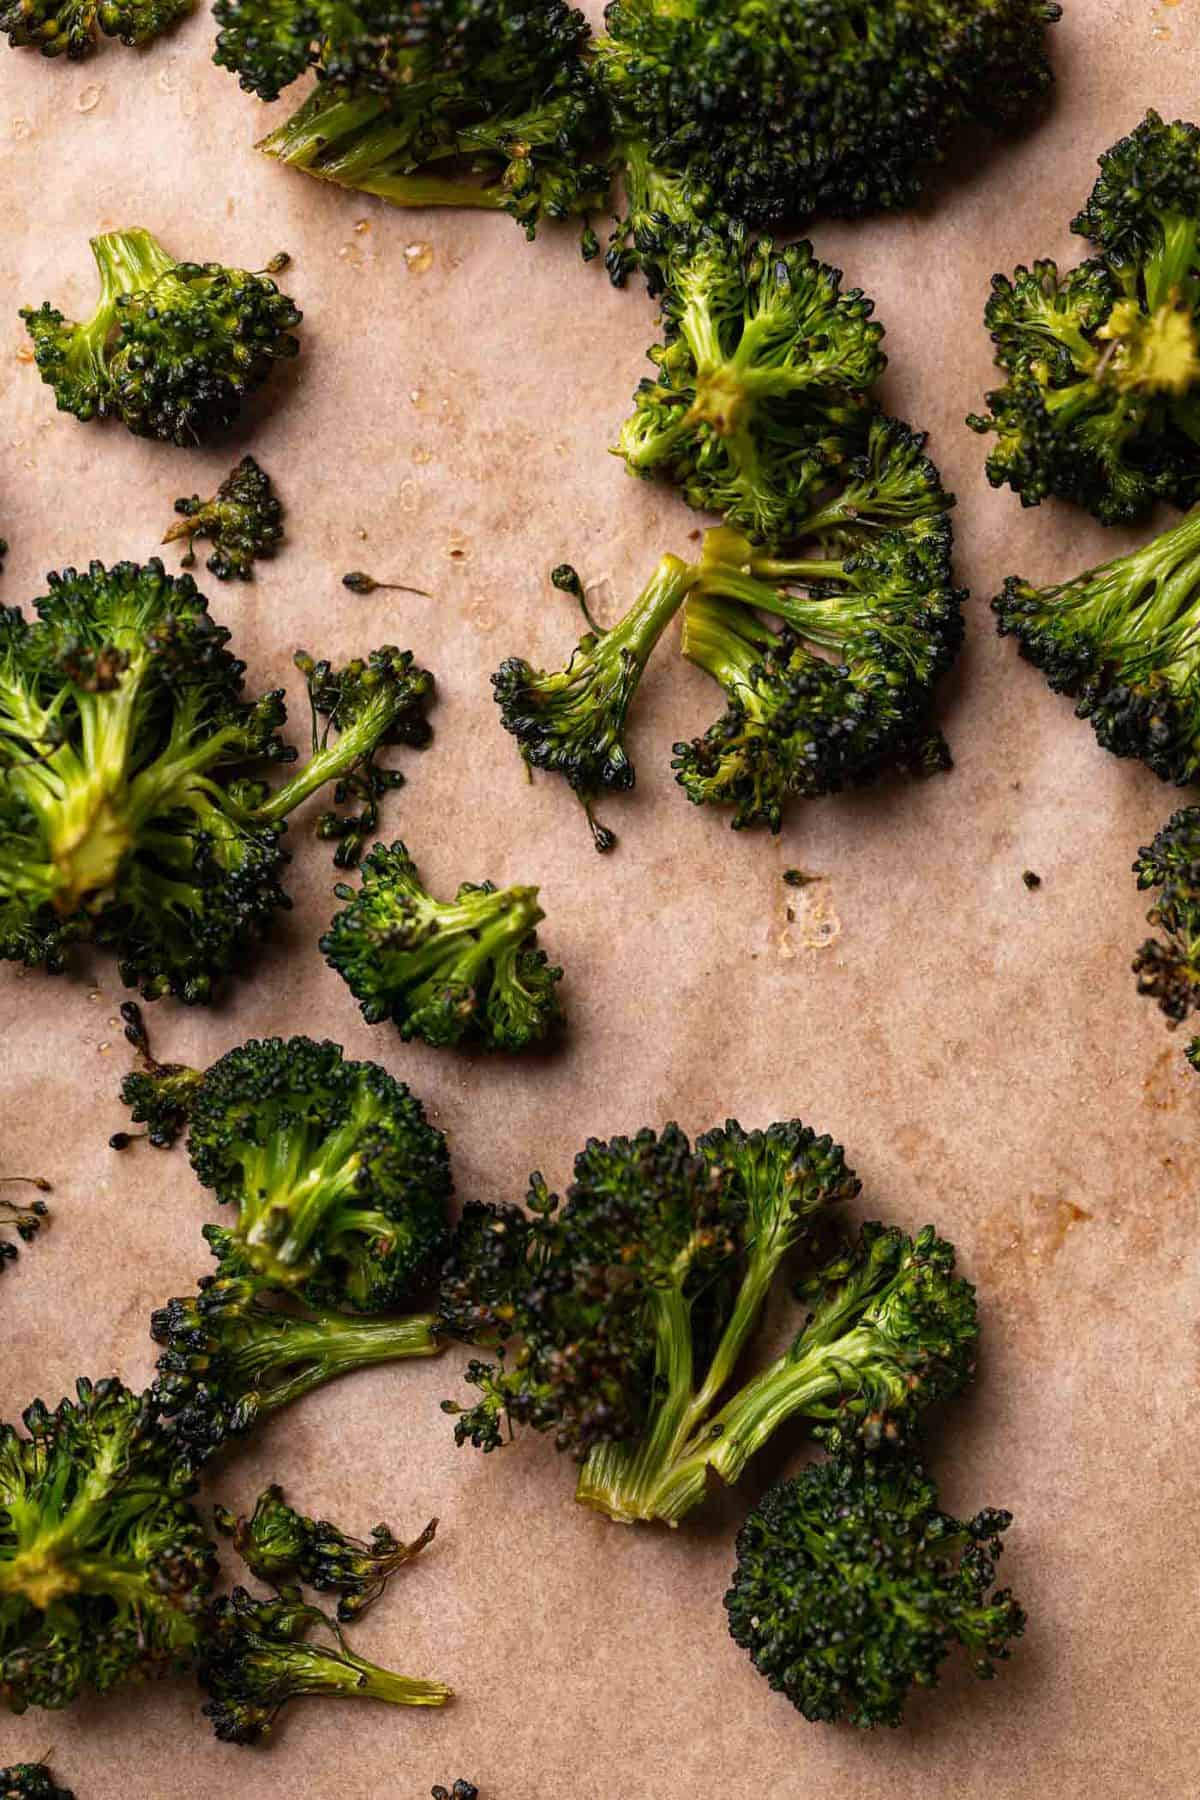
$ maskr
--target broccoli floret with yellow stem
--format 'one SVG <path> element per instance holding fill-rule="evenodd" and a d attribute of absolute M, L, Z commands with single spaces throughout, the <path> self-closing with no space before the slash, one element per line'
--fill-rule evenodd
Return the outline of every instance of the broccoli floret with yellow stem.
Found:
<path fill-rule="evenodd" d="M 1175 812 L 1150 845 L 1142 848 L 1133 866 L 1139 890 L 1157 890 L 1146 919 L 1161 935 L 1144 940 L 1133 961 L 1138 993 L 1155 1001 L 1172 1029 L 1187 1021 L 1200 1006 L 1200 807 L 1188 807 Z M 1200 1038 L 1194 1038 L 1186 1051 L 1193 1066 L 1200 1066 Z"/>
<path fill-rule="evenodd" d="M 862 1728 L 899 1725 L 911 1689 L 935 1687 L 945 1658 L 957 1644 L 966 1650 L 976 1676 L 991 1678 L 1025 1628 L 1025 1615 L 1008 1589 L 994 1589 L 996 1565 L 1012 1515 L 991 1507 L 962 1522 L 940 1511 L 936 1490 L 920 1465 L 900 1454 L 874 1458 L 841 1458 L 809 1466 L 799 1478 L 776 1485 L 750 1515 L 737 1536 L 737 1567 L 725 1601 L 732 1638 L 749 1653 L 756 1669 L 811 1722 L 847 1722 Z"/>
<path fill-rule="evenodd" d="M 194 0 L 2 0 L 0 7 L 0 29 L 13 48 L 37 48 L 46 57 L 64 56 L 71 61 L 83 60 L 94 52 L 101 33 L 133 48 L 144 48 L 192 11 Z"/>
<path fill-rule="evenodd" d="M 175 500 L 175 511 L 182 516 L 165 533 L 163 543 L 187 540 L 182 566 L 191 568 L 195 561 L 195 540 L 211 540 L 213 547 L 205 566 L 220 580 L 252 580 L 255 560 L 272 557 L 283 536 L 283 510 L 270 478 L 250 454 L 245 456 L 222 482 L 214 496 L 203 503 L 197 495 Z"/>
<path fill-rule="evenodd" d="M 507 658 L 491 679 L 503 726 L 515 739 L 527 766 L 561 773 L 584 805 L 597 850 L 611 849 L 616 837 L 592 818 L 592 802 L 599 793 L 627 791 L 634 786 L 635 770 L 623 743 L 627 716 L 648 660 L 694 580 L 694 572 L 676 556 L 663 556 L 649 582 L 625 616 L 608 631 L 589 631 L 578 644 L 564 670 L 542 671 L 520 658 Z M 579 578 L 565 565 L 555 572 L 555 584 L 576 591 Z"/>
<path fill-rule="evenodd" d="M 333 1523 L 299 1514 L 285 1502 L 281 1488 L 274 1484 L 262 1491 L 249 1518 L 239 1517 L 224 1507 L 215 1508 L 216 1529 L 232 1540 L 239 1555 L 255 1577 L 278 1590 L 296 1583 L 324 1592 L 338 1592 L 337 1618 L 345 1624 L 362 1615 L 383 1593 L 392 1575 L 426 1548 L 436 1535 L 436 1519 L 411 1543 L 398 1542 L 387 1525 L 380 1524 L 373 1528 L 369 1542 L 347 1536 Z"/>
<path fill-rule="evenodd" d="M 234 423 L 247 397 L 266 382 L 278 362 L 297 355 L 300 341 L 291 333 L 303 316 L 267 273 L 230 269 L 218 263 L 177 262 L 148 230 L 133 228 L 104 234 L 90 241 L 102 285 L 96 311 L 86 324 L 70 321 L 48 303 L 21 311 L 42 379 L 54 390 L 58 408 L 84 421 L 115 416 L 133 433 L 186 445 L 205 443 Z"/>
<path fill-rule="evenodd" d="M 352 862 L 363 831 L 375 822 L 377 796 L 399 778 L 374 763 L 383 743 L 424 744 L 433 678 L 391 645 L 337 669 L 299 654 L 314 712 L 313 755 L 287 782 L 273 789 L 256 777 L 263 766 L 296 758 L 278 735 L 287 715 L 280 689 L 251 700 L 243 696 L 245 665 L 228 651 L 229 632 L 216 624 L 190 576 L 170 577 L 155 560 L 52 574 L 32 622 L 15 608 L 0 612 L 0 956 L 60 972 L 73 942 L 87 939 L 115 952 L 122 980 L 149 1000 L 170 992 L 188 1002 L 207 1002 L 222 978 L 243 969 L 278 911 L 290 905 L 281 880 L 288 857 L 281 843 L 288 815 L 319 788 L 332 783 L 335 805 L 351 798 L 364 803 L 360 817 L 323 816 L 319 835 L 341 839 L 337 861 Z"/>
<path fill-rule="evenodd" d="M 210 1698 L 203 1710 L 219 1740 L 245 1745 L 261 1742 L 273 1731 L 279 1712 L 292 1700 L 312 1696 L 376 1699 L 393 1705 L 439 1707 L 453 1698 L 453 1691 L 442 1684 L 403 1676 L 377 1666 L 352 1652 L 336 1622 L 301 1599 L 297 1590 L 287 1591 L 271 1600 L 259 1600 L 240 1587 L 213 1602 L 197 1657 L 197 1677 Z M 313 1644 L 308 1636 L 315 1628 L 330 1632 L 333 1645 Z"/>
<path fill-rule="evenodd" d="M 74 1792 L 58 1786 L 48 1766 L 43 1763 L 34 1764 L 24 1763 L 0 1769 L 0 1800 L 75 1800 Z"/>
<path fill-rule="evenodd" d="M 0 1269 L 18 1256 L 18 1244 L 4 1233 L 10 1233 L 24 1244 L 31 1244 L 49 1217 L 49 1208 L 44 1200 L 37 1198 L 21 1202 L 0 1195 Z M 31 1187 L 39 1194 L 51 1192 L 51 1184 L 43 1177 L 0 1176 L 0 1188 L 16 1185 Z"/>
<path fill-rule="evenodd" d="M 564 1020 L 556 989 L 563 973 L 537 945 L 536 927 L 543 918 L 536 887 L 497 888 L 491 883 L 462 883 L 452 901 L 438 901 L 425 888 L 403 842 L 377 844 L 364 861 L 360 888 L 339 884 L 334 892 L 345 904 L 319 942 L 329 964 L 345 980 L 369 1024 L 391 1019 L 405 1041 L 417 1038 L 440 1048 L 474 1040 L 500 1050 L 517 1051 L 546 1040 Z"/>

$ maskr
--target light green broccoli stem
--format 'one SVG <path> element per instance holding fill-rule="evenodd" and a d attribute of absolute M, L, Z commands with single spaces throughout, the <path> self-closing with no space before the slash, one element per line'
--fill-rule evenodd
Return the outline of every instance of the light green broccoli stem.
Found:
<path fill-rule="evenodd" d="M 265 1144 L 241 1146 L 240 1158 L 244 1179 L 237 1236 L 254 1268 L 284 1287 L 300 1285 L 312 1275 L 320 1257 L 313 1255 L 313 1241 L 320 1235 L 327 1249 L 335 1250 L 339 1237 L 361 1233 L 386 1238 L 393 1227 L 382 1213 L 354 1205 L 362 1158 L 356 1146 L 366 1120 L 357 1112 L 316 1145 L 303 1127 L 269 1131 Z"/>
<path fill-rule="evenodd" d="M 684 611 L 681 651 L 686 658 L 711 676 L 755 718 L 761 710 L 755 688 L 749 676 L 773 641 L 774 634 L 759 624 L 747 609 L 704 594 L 692 594 Z"/>
<path fill-rule="evenodd" d="M 1197 261 L 1198 220 L 1194 217 L 1176 214 L 1158 214 L 1158 220 L 1162 234 L 1161 245 L 1149 256 L 1143 268 L 1147 309 L 1152 314 L 1161 306 L 1190 292 L 1194 283 Z"/>
<path fill-rule="evenodd" d="M 1043 590 L 1048 610 L 1063 616 L 1076 631 L 1087 632 L 1106 653 L 1123 662 L 1128 672 L 1137 667 L 1158 668 L 1189 651 L 1200 628 L 1200 610 L 1195 606 L 1200 579 L 1200 511 L 1198 507 L 1175 527 L 1163 533 L 1138 550 L 1089 571 L 1069 583 Z"/>
<path fill-rule="evenodd" d="M 248 1654 L 244 1660 L 249 1672 L 258 1664 L 267 1683 L 275 1690 L 285 1682 L 289 1698 L 316 1696 L 374 1699 L 396 1705 L 441 1707 L 452 1697 L 452 1690 L 439 1683 L 407 1677 L 382 1668 L 351 1651 L 340 1631 L 336 1631 L 339 1647 L 336 1652 L 303 1642 L 275 1645 Z"/>
<path fill-rule="evenodd" d="M 276 1411 L 346 1373 L 399 1360 L 437 1355 L 445 1347 L 437 1334 L 434 1314 L 365 1318 L 321 1310 L 314 1321 L 288 1317 L 283 1333 L 273 1329 L 226 1353 L 233 1376 L 243 1389 L 254 1389 L 263 1412 Z M 276 1368 L 303 1365 L 284 1380 L 260 1387 L 263 1376 L 269 1376 Z"/>
<path fill-rule="evenodd" d="M 382 680 L 375 694 L 335 738 L 320 745 L 296 774 L 269 795 L 254 811 L 255 822 L 271 824 L 281 824 L 301 803 L 323 786 L 346 778 L 361 764 L 370 760 L 393 720 L 396 706 L 395 693 L 386 680 Z"/>
<path fill-rule="evenodd" d="M 585 650 L 598 662 L 626 663 L 629 658 L 639 677 L 668 623 L 675 615 L 695 580 L 695 569 L 669 554 L 662 557 L 651 578 L 631 608 L 617 624 L 599 636 L 590 634 L 581 641 L 580 650 Z"/>

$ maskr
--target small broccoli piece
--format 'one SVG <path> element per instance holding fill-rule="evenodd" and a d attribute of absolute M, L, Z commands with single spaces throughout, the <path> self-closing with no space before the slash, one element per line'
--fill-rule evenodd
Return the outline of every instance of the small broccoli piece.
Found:
<path fill-rule="evenodd" d="M 6 1263 L 16 1259 L 18 1252 L 18 1245 L 5 1236 L 5 1232 L 10 1232 L 24 1244 L 30 1244 L 44 1225 L 49 1213 L 49 1207 L 39 1198 L 21 1204 L 0 1196 L 0 1272 Z M 50 1182 L 41 1177 L 0 1176 L 0 1186 L 21 1185 L 33 1187 L 39 1194 L 52 1191 Z"/>
<path fill-rule="evenodd" d="M 52 1411 L 36 1400 L 23 1412 L 24 1435 L 12 1425 L 0 1425 L 0 1700 L 18 1714 L 30 1706 L 60 1709 L 89 1687 L 102 1694 L 121 1683 L 140 1681 L 187 1667 L 215 1572 L 214 1550 L 189 1502 L 186 1465 L 178 1459 L 151 1396 L 134 1394 L 114 1380 L 79 1380 L 74 1401 L 65 1399 Z"/>
<path fill-rule="evenodd" d="M 1200 1005 L 1200 807 L 1188 807 L 1175 812 L 1148 847 L 1142 847 L 1133 866 L 1139 890 L 1158 890 L 1146 918 L 1163 935 L 1145 940 L 1133 960 L 1138 993 L 1155 1000 L 1172 1029 L 1185 1022 Z M 1200 1066 L 1200 1037 L 1189 1045 L 1187 1053 L 1194 1066 Z"/>
<path fill-rule="evenodd" d="M 878 1225 L 865 1226 L 856 1245 L 825 1266 L 802 1292 L 812 1309 L 791 1345 L 767 1367 L 736 1386 L 738 1363 L 790 1252 L 810 1243 L 814 1218 L 859 1190 L 839 1147 L 794 1120 L 748 1134 L 734 1121 L 691 1144 L 678 1127 L 588 1144 L 575 1161 L 575 1179 L 562 1206 L 539 1175 L 532 1176 L 528 1219 L 515 1209 L 468 1204 L 442 1284 L 442 1328 L 493 1350 L 494 1362 L 473 1361 L 466 1377 L 482 1396 L 469 1410 L 450 1402 L 457 1442 L 494 1450 L 514 1423 L 553 1433 L 556 1446 L 583 1462 L 576 1498 L 615 1519 L 676 1522 L 705 1497 L 710 1472 L 731 1483 L 785 1420 L 804 1417 L 834 1441 L 874 1444 L 903 1437 L 925 1405 L 960 1388 L 972 1374 L 977 1324 L 973 1288 L 954 1274 L 954 1250 L 928 1226 L 914 1239 Z"/>
<path fill-rule="evenodd" d="M 362 1615 L 381 1596 L 395 1571 L 410 1561 L 433 1540 L 438 1522 L 434 1519 L 412 1544 L 399 1543 L 385 1524 L 376 1525 L 368 1542 L 346 1536 L 336 1525 L 299 1514 L 287 1504 L 278 1485 L 271 1485 L 259 1495 L 252 1516 L 239 1518 L 226 1508 L 218 1507 L 214 1515 L 219 1532 L 232 1539 L 237 1552 L 256 1578 L 279 1590 L 297 1582 L 320 1591 L 337 1591 L 340 1595 L 336 1616 L 344 1624 Z"/>
<path fill-rule="evenodd" d="M 47 1765 L 43 1763 L 32 1764 L 24 1763 L 0 1769 L 0 1800 L 76 1800 L 73 1791 L 59 1787 Z"/>
<path fill-rule="evenodd" d="M 350 988 L 369 1024 L 392 1019 L 405 1042 L 417 1037 L 434 1046 L 450 1046 L 473 1039 L 496 1049 L 516 1051 L 545 1040 L 564 1019 L 555 988 L 563 973 L 537 945 L 536 926 L 544 917 L 535 888 L 462 883 L 452 901 L 437 901 L 425 889 L 403 842 L 388 847 L 378 843 L 364 861 L 360 889 L 339 883 L 334 893 L 346 903 L 320 941 L 321 951 Z"/>
<path fill-rule="evenodd" d="M 48 304 L 21 309 L 42 380 L 54 390 L 57 408 L 82 420 L 116 417 L 134 434 L 186 445 L 205 443 L 234 423 L 248 395 L 266 383 L 276 363 L 298 354 L 299 340 L 291 334 L 303 315 L 267 274 L 226 268 L 218 263 L 177 262 L 148 230 L 133 229 L 101 235 L 90 242 L 102 286 L 93 318 L 79 325 Z"/>
<path fill-rule="evenodd" d="M 214 547 L 205 565 L 219 580 L 253 580 L 253 563 L 259 558 L 271 558 L 283 536 L 283 509 L 271 481 L 252 456 L 246 454 L 221 483 L 215 496 L 203 503 L 198 495 L 175 500 L 175 511 L 182 516 L 164 534 L 163 544 L 187 539 L 183 567 L 192 567 L 195 561 L 195 539 L 211 540 Z"/>
<path fill-rule="evenodd" d="M 194 0 L 0 0 L 0 29 L 13 48 L 36 48 L 46 57 L 66 56 L 71 61 L 83 60 L 94 52 L 101 32 L 128 47 L 144 48 L 192 11 Z"/>
<path fill-rule="evenodd" d="M 124 1002 L 120 1008 L 126 1040 L 135 1048 L 139 1066 L 123 1078 L 120 1093 L 121 1100 L 130 1111 L 133 1122 L 148 1126 L 145 1134 L 116 1133 L 109 1143 L 113 1148 L 125 1149 L 134 1135 L 144 1135 L 153 1146 L 169 1149 L 187 1126 L 193 1101 L 202 1079 L 201 1072 L 182 1064 L 160 1063 L 151 1052 L 149 1036 L 140 1008 L 135 1002 Z"/>
<path fill-rule="evenodd" d="M 442 1785 L 436 1785 L 431 1791 L 432 1800 L 478 1800 L 479 1790 L 475 1785 L 460 1777 L 454 1783 L 452 1789 L 448 1789 Z"/>
<path fill-rule="evenodd" d="M 207 1002 L 222 978 L 242 968 L 288 898 L 280 881 L 288 858 L 281 841 L 289 814 L 320 787 L 332 783 L 334 801 L 364 800 L 361 817 L 323 816 L 318 834 L 341 839 L 337 861 L 352 862 L 361 832 L 376 820 L 376 796 L 400 778 L 374 765 L 381 744 L 426 742 L 432 678 L 391 645 L 338 669 L 300 655 L 314 709 L 313 754 L 291 779 L 273 790 L 255 777 L 256 767 L 295 759 L 277 733 L 287 717 L 281 691 L 243 698 L 244 670 L 190 576 L 169 577 L 158 559 L 51 575 L 33 623 L 15 608 L 0 613 L 0 956 L 58 972 L 65 967 L 71 943 L 88 939 L 116 952 L 121 979 L 149 1000 L 171 992 L 187 1002 Z"/>
<path fill-rule="evenodd" d="M 737 1536 L 737 1567 L 725 1601 L 733 1640 L 748 1651 L 756 1669 L 808 1719 L 817 1722 L 845 1721 L 862 1728 L 899 1725 L 910 1689 L 936 1686 L 941 1664 L 956 1643 L 968 1650 L 976 1676 L 991 1678 L 1025 1628 L 1025 1616 L 1008 1589 L 993 1589 L 1001 1535 L 1011 1525 L 1011 1513 L 988 1508 L 964 1523 L 939 1511 L 936 1489 L 918 1464 L 894 1455 L 882 1459 L 838 1459 L 808 1467 L 799 1478 L 776 1485 L 750 1515 Z"/>
<path fill-rule="evenodd" d="M 491 679 L 503 726 L 515 739 L 528 766 L 561 773 L 583 803 L 597 850 L 606 851 L 615 843 L 614 835 L 596 822 L 590 806 L 597 793 L 627 791 L 634 786 L 635 770 L 623 743 L 627 714 L 649 657 L 694 580 L 694 572 L 677 557 L 664 555 L 641 595 L 618 624 L 603 632 L 590 631 L 581 639 L 564 669 L 550 672 L 536 669 L 522 658 L 507 658 Z M 565 586 L 574 572 L 566 565 L 555 573 L 556 585 Z"/>
<path fill-rule="evenodd" d="M 273 1729 L 278 1713 L 292 1700 L 310 1695 L 381 1700 L 397 1706 L 443 1706 L 453 1697 L 452 1690 L 441 1684 L 398 1675 L 357 1656 L 348 1646 L 338 1624 L 316 1608 L 303 1602 L 294 1589 L 264 1602 L 240 1587 L 213 1602 L 198 1652 L 197 1675 L 210 1700 L 203 1709 L 220 1741 L 242 1744 L 260 1743 Z M 333 1647 L 316 1645 L 307 1640 L 313 1628 L 328 1629 L 335 1641 Z"/>
<path fill-rule="evenodd" d="M 154 1394 L 170 1421 L 182 1455 L 198 1468 L 230 1439 L 247 1433 L 263 1418 L 346 1372 L 398 1360 L 440 1353 L 434 1316 L 426 1314 L 368 1317 L 305 1301 L 292 1290 L 281 1291 L 244 1261 L 230 1231 L 209 1225 L 202 1232 L 218 1262 L 217 1273 L 202 1278 L 194 1295 L 172 1298 L 152 1315 L 151 1335 L 161 1348 Z"/>
<path fill-rule="evenodd" d="M 1090 720 L 1099 742 L 1115 755 L 1138 757 L 1162 779 L 1179 785 L 1195 779 L 1200 767 L 1200 702 L 1195 677 L 1200 654 L 1200 508 L 1135 551 L 1061 582 L 1041 587 L 1012 575 L 992 602 L 1001 635 L 1015 635 L 1022 655 L 1042 670 L 1052 690 L 1075 699 L 1077 717 Z"/>
<path fill-rule="evenodd" d="M 739 225 L 717 222 L 683 235 L 663 272 L 664 342 L 649 351 L 658 373 L 641 383 L 616 448 L 633 474 L 668 477 L 679 485 L 688 503 L 773 542 L 788 535 L 807 510 L 811 491 L 832 466 L 846 459 L 861 439 L 866 393 L 887 362 L 878 346 L 884 328 L 872 321 L 873 302 L 856 289 L 841 291 L 841 272 L 817 260 L 808 242 L 778 247 L 768 238 L 754 239 Z"/>

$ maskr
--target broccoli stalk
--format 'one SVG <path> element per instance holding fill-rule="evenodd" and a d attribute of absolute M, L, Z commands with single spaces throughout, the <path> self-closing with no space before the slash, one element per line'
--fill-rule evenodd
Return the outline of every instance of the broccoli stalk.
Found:
<path fill-rule="evenodd" d="M 303 315 L 267 274 L 228 269 L 216 263 L 177 262 L 148 230 L 137 228 L 103 234 L 90 242 L 102 284 L 95 312 L 84 325 L 69 321 L 48 303 L 21 311 L 43 381 L 54 389 L 58 408 L 84 420 L 117 416 L 131 432 L 187 445 L 206 441 L 233 423 L 248 395 L 267 381 L 276 362 L 297 355 L 300 342 L 290 334 Z"/>

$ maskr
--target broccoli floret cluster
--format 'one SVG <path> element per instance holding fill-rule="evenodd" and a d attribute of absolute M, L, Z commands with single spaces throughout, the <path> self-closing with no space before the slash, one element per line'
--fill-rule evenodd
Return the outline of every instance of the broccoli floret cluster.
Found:
<path fill-rule="evenodd" d="M 163 543 L 187 540 L 182 567 L 194 566 L 196 540 L 209 540 L 214 545 L 205 565 L 219 580 L 252 579 L 255 560 L 272 557 L 283 536 L 283 509 L 269 476 L 250 455 L 246 455 L 220 484 L 214 497 L 202 502 L 198 495 L 176 499 L 175 510 L 180 516 L 164 535 Z"/>
<path fill-rule="evenodd" d="M 0 1769 L 0 1800 L 75 1800 L 74 1792 L 58 1786 L 48 1766 L 43 1763 L 34 1764 L 24 1763 Z"/>
<path fill-rule="evenodd" d="M 25 1244 L 31 1243 L 45 1224 L 50 1209 L 40 1197 L 19 1203 L 0 1195 L 0 1271 L 18 1256 L 18 1244 L 12 1241 L 13 1237 Z M 2 1176 L 0 1186 L 22 1185 L 32 1187 L 38 1195 L 51 1191 L 51 1184 L 43 1177 L 24 1177 Z"/>
<path fill-rule="evenodd" d="M 13 48 L 35 48 L 48 57 L 64 56 L 70 61 L 80 61 L 94 53 L 101 33 L 135 49 L 147 46 L 192 11 L 194 0 L 0 0 L 0 29 Z"/>
<path fill-rule="evenodd" d="M 1135 551 L 1061 582 L 1042 587 L 1012 575 L 992 603 L 1001 635 L 1015 635 L 1022 655 L 1042 670 L 1052 690 L 1075 699 L 1077 716 L 1090 721 L 1100 743 L 1115 755 L 1139 758 L 1162 779 L 1179 785 L 1194 780 L 1200 770 L 1200 690 L 1195 675 L 1200 663 L 1200 508 Z"/>
<path fill-rule="evenodd" d="M 1008 484 L 1028 507 L 1052 495 L 1084 505 L 1105 523 L 1137 519 L 1162 498 L 1187 507 L 1200 498 L 1200 129 L 1180 121 L 1167 125 L 1151 110 L 1136 130 L 1100 157 L 1100 178 L 1071 228 L 1091 241 L 1096 254 L 1068 272 L 1046 259 L 994 278 L 985 318 L 1006 383 L 987 396 L 988 414 L 968 419 L 973 429 L 996 437 L 986 464 L 992 486 Z"/>
<path fill-rule="evenodd" d="M 416 866 L 402 842 L 389 846 L 377 844 L 364 860 L 360 888 L 339 884 L 334 892 L 345 904 L 319 942 L 328 962 L 347 983 L 369 1024 L 391 1019 L 405 1041 L 420 1039 L 437 1047 L 475 1040 L 495 1049 L 518 1051 L 545 1040 L 564 1018 L 555 987 L 564 974 L 537 945 L 536 927 L 543 917 L 536 888 L 463 883 L 452 901 L 438 901 L 423 887 Z"/>
<path fill-rule="evenodd" d="M 177 262 L 147 229 L 108 232 L 90 241 L 102 284 L 96 311 L 86 323 L 74 323 L 49 304 L 21 309 L 42 380 L 53 389 L 58 409 L 83 420 L 116 417 L 134 434 L 185 446 L 207 442 L 233 425 L 247 397 L 267 381 L 278 362 L 297 355 L 300 341 L 292 334 L 303 316 L 267 273 L 226 268 L 217 262 Z"/>
<path fill-rule="evenodd" d="M 1155 892 L 1146 920 L 1162 935 L 1144 940 L 1133 961 L 1138 993 L 1155 1001 L 1172 1029 L 1187 1021 L 1200 1005 L 1200 807 L 1188 807 L 1175 812 L 1149 845 L 1141 849 L 1133 866 L 1139 890 Z M 1200 1069 L 1200 1036 L 1189 1043 L 1187 1055 L 1194 1068 Z"/>
<path fill-rule="evenodd" d="M 474 1360 L 466 1375 L 481 1397 L 468 1409 L 449 1402 L 457 1441 L 492 1451 L 515 1424 L 551 1433 L 557 1446 L 582 1463 L 576 1498 L 617 1520 L 678 1521 L 704 1498 L 711 1473 L 730 1483 L 789 1418 L 803 1418 L 835 1442 L 873 1445 L 903 1439 L 926 1404 L 961 1387 L 972 1374 L 977 1324 L 972 1286 L 954 1275 L 954 1251 L 929 1226 L 912 1239 L 876 1224 L 814 1274 L 803 1293 L 811 1309 L 785 1352 L 737 1385 L 740 1359 L 790 1253 L 805 1245 L 812 1259 L 814 1221 L 860 1187 L 838 1146 L 794 1120 L 749 1133 L 733 1121 L 691 1143 L 678 1126 L 585 1145 L 563 1205 L 539 1175 L 532 1176 L 527 1211 L 469 1202 L 442 1282 L 443 1328 L 493 1350 L 494 1361 Z"/>
<path fill-rule="evenodd" d="M 1001 1535 L 1011 1525 L 1010 1513 L 988 1508 L 964 1522 L 939 1510 L 936 1490 L 920 1465 L 903 1456 L 876 1458 L 840 1458 L 808 1467 L 800 1477 L 774 1487 L 741 1527 L 737 1541 L 737 1566 L 725 1602 L 733 1640 L 749 1653 L 756 1669 L 810 1721 L 847 1722 L 863 1728 L 899 1725 L 910 1689 L 935 1687 L 942 1663 L 956 1644 L 967 1650 L 975 1675 L 989 1679 L 1024 1630 L 1025 1616 L 1008 1589 L 993 1589 Z"/>
<path fill-rule="evenodd" d="M 324 718 L 309 759 L 285 784 L 271 789 L 255 770 L 296 758 L 278 734 L 287 716 L 281 689 L 246 699 L 243 664 L 227 649 L 230 633 L 216 624 L 190 576 L 172 577 L 156 559 L 51 575 L 32 622 L 14 607 L 0 616 L 0 957 L 62 971 L 72 943 L 87 939 L 115 952 L 122 981 L 151 999 L 169 992 L 188 1002 L 206 1002 L 223 978 L 241 969 L 288 899 L 281 882 L 288 856 L 281 842 L 289 813 L 322 786 L 334 783 L 334 800 L 363 799 L 362 816 L 323 815 L 319 835 L 340 839 L 339 860 L 353 860 L 362 832 L 375 822 L 375 797 L 399 778 L 375 766 L 376 751 L 387 742 L 424 743 L 433 678 L 392 645 L 339 669 L 299 656 L 314 708 Z"/>
<path fill-rule="evenodd" d="M 474 1784 L 463 1778 L 458 1778 L 451 1789 L 439 1784 L 431 1790 L 432 1800 L 478 1800 L 479 1790 Z"/>

